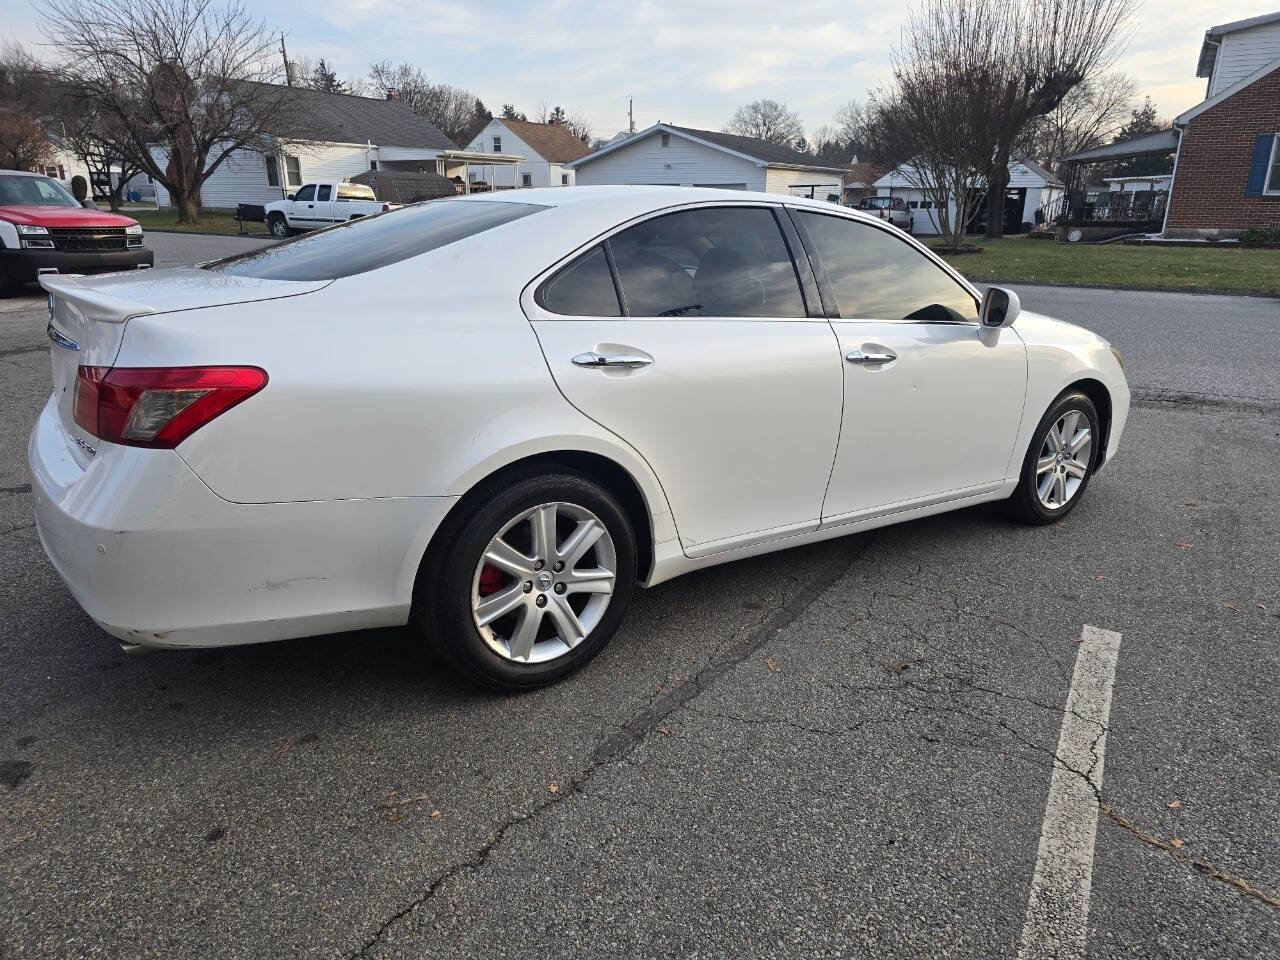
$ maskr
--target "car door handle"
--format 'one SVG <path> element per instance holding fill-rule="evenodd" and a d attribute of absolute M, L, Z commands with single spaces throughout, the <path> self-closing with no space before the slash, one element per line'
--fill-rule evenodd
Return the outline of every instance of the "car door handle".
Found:
<path fill-rule="evenodd" d="M 846 354 L 845 358 L 847 362 L 855 364 L 870 364 L 885 363 L 893 361 L 897 359 L 897 355 L 891 351 L 887 351 L 883 353 L 865 353 L 859 350 L 853 350 Z"/>
<path fill-rule="evenodd" d="M 647 357 L 631 355 L 603 355 L 594 351 L 577 354 L 570 360 L 574 365 L 587 368 L 639 368 L 652 364 L 653 360 Z"/>

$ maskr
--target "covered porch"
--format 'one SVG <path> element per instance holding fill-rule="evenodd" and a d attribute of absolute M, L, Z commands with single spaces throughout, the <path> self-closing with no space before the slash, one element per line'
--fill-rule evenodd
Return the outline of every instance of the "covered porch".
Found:
<path fill-rule="evenodd" d="M 1109 191 L 1090 199 L 1087 183 L 1089 171 L 1094 165 L 1132 159 L 1161 157 L 1177 153 L 1178 137 L 1174 128 L 1079 152 L 1059 159 L 1066 165 L 1066 191 L 1049 222 L 1061 238 L 1072 242 L 1105 240 L 1128 234 L 1159 232 L 1162 228 L 1172 178 L 1169 173 L 1135 174 L 1105 178 Z"/>

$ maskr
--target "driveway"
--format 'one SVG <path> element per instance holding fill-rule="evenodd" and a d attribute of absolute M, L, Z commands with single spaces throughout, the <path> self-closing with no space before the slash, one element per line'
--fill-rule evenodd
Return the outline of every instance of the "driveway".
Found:
<path fill-rule="evenodd" d="M 1083 321 L 1124 349 L 1136 399 L 1123 447 L 1067 522 L 1040 530 L 1013 525 L 987 506 L 711 569 L 641 592 L 616 640 L 583 672 L 548 690 L 504 698 L 463 687 L 402 630 L 366 632 L 246 648 L 124 657 L 80 610 L 45 560 L 32 525 L 24 440 L 50 386 L 41 301 L 6 301 L 0 316 L 0 750 L 0 956 L 393 957 L 1259 957 L 1280 955 L 1279 744 L 1280 508 L 1274 478 L 1280 450 L 1280 311 L 1275 300 L 1021 287 L 1024 307 Z M 216 257 L 234 239 L 151 235 L 162 256 Z M 1080 943 L 1036 933 L 1083 924 Z M 1086 769 L 1067 763 L 1081 728 Z M 1070 860 L 1087 832 L 1089 860 Z M 1063 716 L 1074 676 L 1081 696 Z"/>

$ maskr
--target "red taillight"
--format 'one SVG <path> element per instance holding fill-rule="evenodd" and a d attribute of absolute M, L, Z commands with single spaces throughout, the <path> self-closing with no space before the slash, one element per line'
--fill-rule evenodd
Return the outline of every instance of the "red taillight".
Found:
<path fill-rule="evenodd" d="M 74 407 L 74 422 L 93 436 L 112 443 L 144 447 L 172 448 L 225 411 L 262 389 L 269 380 L 265 371 L 256 367 L 224 366 L 157 368 L 109 368 L 81 366 L 78 371 Z"/>

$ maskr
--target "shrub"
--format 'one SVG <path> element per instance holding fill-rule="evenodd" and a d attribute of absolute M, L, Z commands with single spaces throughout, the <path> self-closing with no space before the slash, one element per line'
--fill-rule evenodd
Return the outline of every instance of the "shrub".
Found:
<path fill-rule="evenodd" d="M 1253 228 L 1244 231 L 1239 238 L 1242 244 L 1280 244 L 1280 224 L 1267 227 Z"/>
<path fill-rule="evenodd" d="M 71 187 L 73 195 L 77 201 L 83 203 L 88 195 L 88 184 L 86 178 L 81 175 L 74 175 L 71 181 Z"/>

